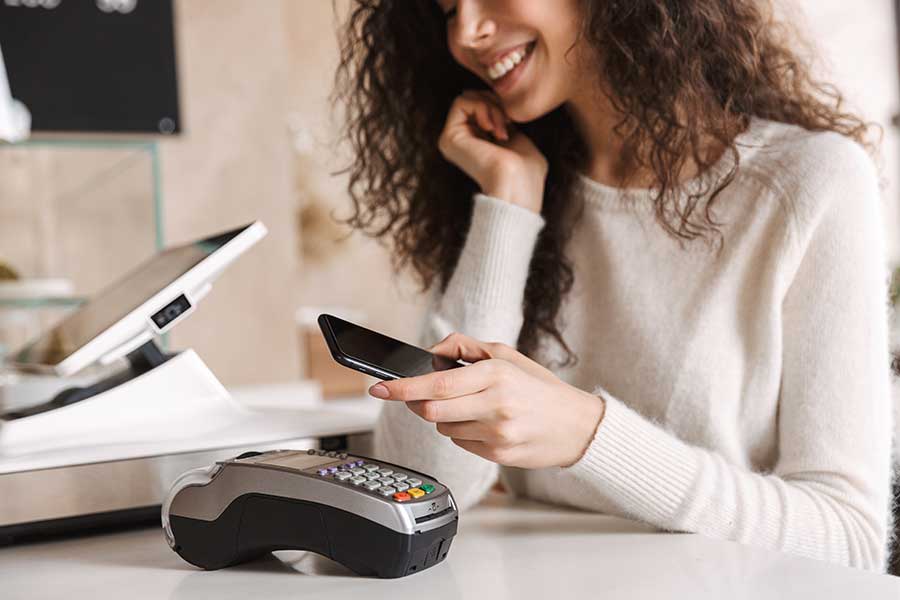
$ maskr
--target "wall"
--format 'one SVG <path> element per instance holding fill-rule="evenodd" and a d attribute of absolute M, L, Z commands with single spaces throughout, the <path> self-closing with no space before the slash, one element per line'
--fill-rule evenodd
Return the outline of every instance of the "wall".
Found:
<path fill-rule="evenodd" d="M 286 119 L 292 100 L 290 57 L 284 26 L 286 1 L 261 3 L 238 0 L 177 0 L 176 7 L 178 56 L 184 129 L 183 136 L 162 142 L 162 156 L 166 238 L 171 244 L 260 218 L 270 230 L 269 236 L 226 271 L 200 309 L 172 333 L 174 347 L 194 347 L 224 383 L 233 384 L 294 379 L 301 371 L 292 318 L 295 302 L 290 282 L 296 270 L 295 229 L 292 225 L 291 151 Z"/>

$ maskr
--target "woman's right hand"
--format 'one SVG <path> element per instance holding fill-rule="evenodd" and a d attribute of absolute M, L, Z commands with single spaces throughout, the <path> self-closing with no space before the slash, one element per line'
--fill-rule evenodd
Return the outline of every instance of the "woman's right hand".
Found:
<path fill-rule="evenodd" d="M 548 167 L 546 159 L 530 139 L 513 125 L 506 115 L 499 98 L 489 91 L 469 90 L 457 97 L 450 108 L 444 129 L 439 139 L 438 146 L 443 156 L 462 170 L 478 184 L 484 194 L 515 204 L 537 213 L 541 212 L 544 188 Z M 489 140 L 489 135 L 493 135 L 494 141 Z"/>

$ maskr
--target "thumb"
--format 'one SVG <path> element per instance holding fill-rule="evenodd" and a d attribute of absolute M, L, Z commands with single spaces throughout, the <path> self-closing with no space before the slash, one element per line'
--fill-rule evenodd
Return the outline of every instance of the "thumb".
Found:
<path fill-rule="evenodd" d="M 492 358 L 500 358 L 490 351 L 492 345 L 480 341 L 460 333 L 452 333 L 441 341 L 427 349 L 434 354 L 447 357 L 455 360 L 459 359 L 471 363 Z"/>

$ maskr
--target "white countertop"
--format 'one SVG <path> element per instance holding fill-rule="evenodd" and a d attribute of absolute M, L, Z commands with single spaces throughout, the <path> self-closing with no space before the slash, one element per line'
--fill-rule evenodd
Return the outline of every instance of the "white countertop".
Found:
<path fill-rule="evenodd" d="M 671 598 L 710 599 L 813 598 L 817 600 L 856 598 L 900 598 L 900 579 L 692 535 L 659 533 L 646 526 L 626 520 L 492 495 L 476 508 L 461 515 L 459 530 L 446 561 L 415 575 L 393 580 L 363 578 L 327 559 L 305 552 L 280 552 L 243 565 L 212 572 L 203 572 L 182 561 L 165 543 L 160 529 L 154 528 L 0 548 L 0 594 L 5 600 L 57 598 L 77 599 L 120 598 L 139 599 L 324 598 L 330 600 L 391 598 L 520 600 L 554 598 Z"/>

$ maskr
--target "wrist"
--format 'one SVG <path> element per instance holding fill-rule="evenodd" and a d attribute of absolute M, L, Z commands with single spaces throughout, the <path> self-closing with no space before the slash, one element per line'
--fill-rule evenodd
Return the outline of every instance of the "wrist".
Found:
<path fill-rule="evenodd" d="M 606 402 L 602 397 L 586 392 L 580 390 L 584 399 L 582 410 L 578 411 L 580 415 L 579 423 L 583 424 L 580 434 L 573 437 L 576 441 L 575 452 L 574 457 L 561 466 L 565 468 L 571 467 L 581 459 L 587 451 L 591 444 L 604 417 L 606 408 Z"/>
<path fill-rule="evenodd" d="M 530 182 L 528 175 L 510 173 L 509 175 L 498 177 L 495 181 L 491 181 L 482 187 L 482 193 L 527 209 L 537 214 L 541 214 L 544 188 L 543 179 L 538 183 Z"/>

